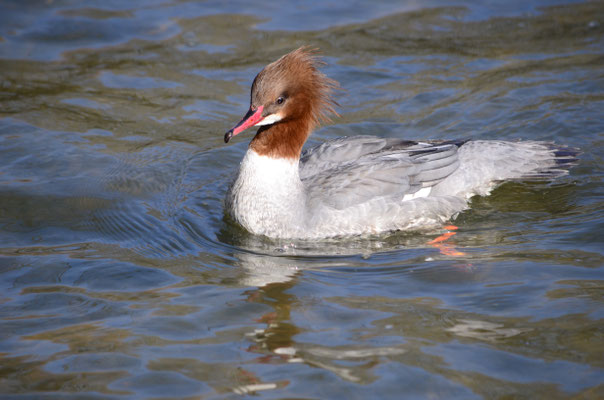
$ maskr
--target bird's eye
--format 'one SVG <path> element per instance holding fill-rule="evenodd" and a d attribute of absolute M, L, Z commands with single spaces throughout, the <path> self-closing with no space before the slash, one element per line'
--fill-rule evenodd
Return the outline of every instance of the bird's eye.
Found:
<path fill-rule="evenodd" d="M 276 103 L 279 105 L 283 104 L 284 100 L 285 99 L 281 96 L 277 98 Z"/>

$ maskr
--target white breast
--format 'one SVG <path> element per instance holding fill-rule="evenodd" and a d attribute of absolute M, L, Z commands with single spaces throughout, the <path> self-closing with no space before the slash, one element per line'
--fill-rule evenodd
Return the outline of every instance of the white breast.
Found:
<path fill-rule="evenodd" d="M 299 164 L 298 160 L 268 157 L 259 155 L 254 150 L 248 150 L 241 164 L 239 173 L 228 194 L 226 207 L 229 212 L 240 224 L 253 233 L 276 237 L 298 236 L 297 232 L 304 229 L 303 225 L 306 211 L 304 188 L 299 176 Z"/>

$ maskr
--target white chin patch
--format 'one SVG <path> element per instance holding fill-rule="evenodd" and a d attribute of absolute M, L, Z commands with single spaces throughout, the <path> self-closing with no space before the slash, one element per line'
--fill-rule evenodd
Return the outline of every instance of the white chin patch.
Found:
<path fill-rule="evenodd" d="M 256 124 L 253 126 L 264 126 L 273 124 L 281 120 L 282 116 L 281 115 L 277 113 L 278 114 L 272 114 L 266 117 Z"/>

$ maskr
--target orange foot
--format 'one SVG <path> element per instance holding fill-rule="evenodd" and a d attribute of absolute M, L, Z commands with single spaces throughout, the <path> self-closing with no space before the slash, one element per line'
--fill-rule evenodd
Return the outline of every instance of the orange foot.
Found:
<path fill-rule="evenodd" d="M 456 250 L 454 246 L 443 243 L 456 234 L 454 231 L 458 229 L 458 227 L 454 225 L 448 225 L 443 228 L 449 231 L 432 240 L 428 242 L 428 244 L 438 249 L 441 254 L 449 256 L 462 256 L 466 253 Z"/>

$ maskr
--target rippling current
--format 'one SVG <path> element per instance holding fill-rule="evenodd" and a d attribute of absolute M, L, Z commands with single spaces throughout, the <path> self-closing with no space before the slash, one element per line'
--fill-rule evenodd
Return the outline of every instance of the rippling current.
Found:
<path fill-rule="evenodd" d="M 604 382 L 604 6 L 602 2 L 541 1 L 311 2 L 76 1 L 11 1 L 0 2 L 0 398 L 266 398 L 343 399 L 604 398 Z M 514 182 L 502 184 L 489 197 L 473 197 L 470 208 L 451 221 L 460 229 L 443 244 L 430 244 L 442 231 L 385 233 L 381 235 L 314 241 L 273 240 L 249 234 L 224 215 L 223 197 L 252 136 L 247 132 L 225 146 L 221 137 L 248 109 L 250 83 L 262 66 L 291 50 L 305 44 L 320 48 L 327 64 L 324 71 L 345 89 L 337 95 L 341 117 L 315 131 L 309 146 L 343 135 L 365 134 L 410 139 L 527 139 L 553 141 L 582 149 L 579 164 L 566 176 L 553 182 Z"/>

